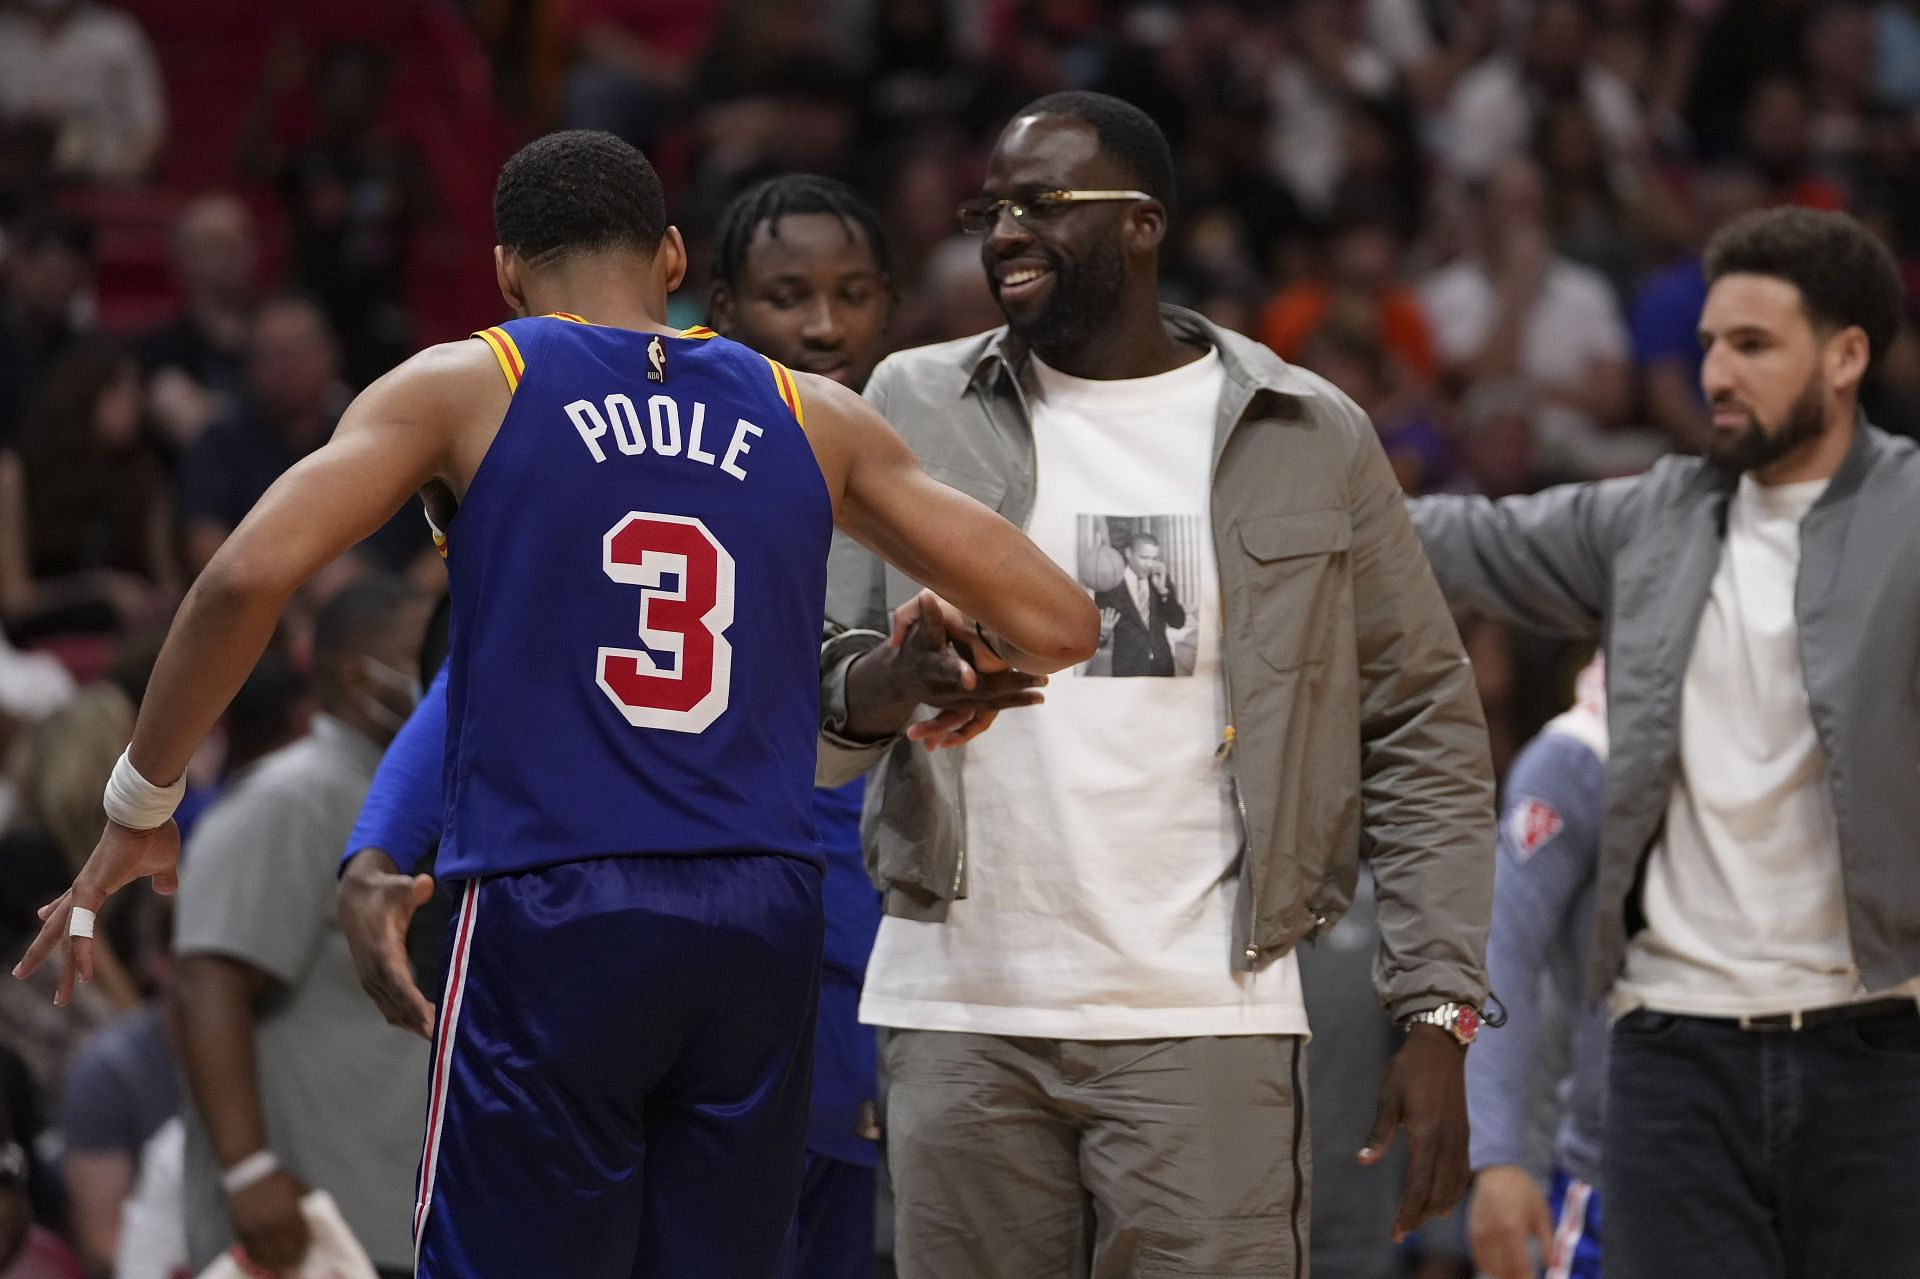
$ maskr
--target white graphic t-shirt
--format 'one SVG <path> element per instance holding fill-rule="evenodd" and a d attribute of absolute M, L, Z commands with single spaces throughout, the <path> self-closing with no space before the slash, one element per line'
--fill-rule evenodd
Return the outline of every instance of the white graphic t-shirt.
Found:
<path fill-rule="evenodd" d="M 1027 532 L 1054 560 L 1076 574 L 1102 609 L 1103 645 L 1087 666 L 1052 677 L 1043 706 L 1007 712 L 967 748 L 962 766 L 967 892 L 942 923 L 886 918 L 869 964 L 861 1020 L 885 1026 L 1066 1039 L 1124 1039 L 1263 1033 L 1306 1034 L 1307 1022 L 1295 958 L 1290 954 L 1253 974 L 1231 969 L 1232 916 L 1242 835 L 1228 762 L 1216 757 L 1226 719 L 1217 569 L 1209 527 L 1211 439 L 1225 377 L 1216 353 L 1154 377 L 1114 381 L 1076 379 L 1034 362 L 1032 393 L 1038 490 Z"/>

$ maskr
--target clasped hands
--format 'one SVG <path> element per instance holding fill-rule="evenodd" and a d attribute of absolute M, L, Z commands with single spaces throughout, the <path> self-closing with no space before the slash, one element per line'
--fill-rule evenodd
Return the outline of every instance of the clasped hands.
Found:
<path fill-rule="evenodd" d="M 1047 678 L 1015 670 L 993 653 L 966 615 L 926 589 L 893 611 L 888 640 L 863 654 L 848 668 L 846 690 L 848 736 L 873 741 L 900 732 L 930 750 L 959 746 L 984 732 L 1002 710 L 1040 704 Z M 934 716 L 908 723 L 923 704 L 937 711 Z"/>

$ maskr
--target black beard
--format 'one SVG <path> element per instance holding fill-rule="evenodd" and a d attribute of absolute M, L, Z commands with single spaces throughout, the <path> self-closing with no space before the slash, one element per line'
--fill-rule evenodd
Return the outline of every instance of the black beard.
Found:
<path fill-rule="evenodd" d="M 1819 438 L 1824 429 L 1825 415 L 1818 380 L 1811 379 L 1790 407 L 1780 429 L 1771 433 L 1764 430 L 1750 410 L 1745 410 L 1748 421 L 1747 427 L 1737 436 L 1723 443 L 1719 433 L 1709 435 L 1705 450 L 1707 460 L 1727 474 L 1735 476 L 1772 465 L 1804 445 Z"/>
<path fill-rule="evenodd" d="M 1108 241 L 1067 270 L 1055 262 L 1053 286 L 1040 310 L 1026 321 L 1008 318 L 1013 331 L 1044 357 L 1048 351 L 1077 351 L 1115 321 L 1126 285 L 1124 256 L 1118 243 Z"/>

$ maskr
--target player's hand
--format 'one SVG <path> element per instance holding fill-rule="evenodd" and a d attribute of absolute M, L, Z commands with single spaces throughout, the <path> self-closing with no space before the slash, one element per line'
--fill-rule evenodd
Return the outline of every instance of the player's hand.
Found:
<path fill-rule="evenodd" d="M 1047 678 L 1014 671 L 982 638 L 971 619 L 936 594 L 924 589 L 914 600 L 895 610 L 889 646 L 900 648 L 915 640 L 928 646 L 942 633 L 949 650 L 960 658 L 963 673 L 970 667 L 972 687 L 924 698 L 922 704 L 934 706 L 939 714 L 907 726 L 906 736 L 932 750 L 960 746 L 988 730 L 1002 708 L 1040 703 L 1044 696 L 1035 690 L 1047 683 Z"/>
<path fill-rule="evenodd" d="M 58 950 L 61 958 L 55 1004 L 62 1007 L 69 1002 L 75 981 L 91 981 L 94 970 L 94 939 L 68 937 L 70 913 L 77 906 L 97 912 L 110 894 L 139 878 L 152 876 L 156 892 L 169 895 L 176 890 L 180 839 L 177 825 L 170 819 L 157 828 L 138 832 L 108 820 L 98 843 L 68 891 L 38 912 L 43 927 L 13 971 L 15 978 L 27 978 Z"/>
<path fill-rule="evenodd" d="M 1391 1231 L 1397 1243 L 1425 1222 L 1450 1210 L 1460 1199 L 1469 1178 L 1468 1145 L 1469 1130 L 1464 1085 L 1464 1047 L 1442 1028 L 1415 1024 L 1390 1063 L 1382 1086 L 1376 1117 L 1357 1160 L 1368 1167 L 1384 1158 L 1398 1128 L 1407 1132 L 1409 1155 L 1403 1196 Z"/>
<path fill-rule="evenodd" d="M 1515 1165 L 1495 1165 L 1482 1169 L 1474 1176 L 1468 1218 L 1468 1233 L 1473 1260 L 1478 1270 L 1491 1279 L 1533 1279 L 1537 1271 L 1529 1254 L 1528 1239 L 1538 1242 L 1541 1263 L 1549 1263 L 1554 1239 L 1551 1214 L 1545 1198 L 1529 1173 Z"/>
<path fill-rule="evenodd" d="M 1100 630 L 1097 644 L 1098 648 L 1105 648 L 1110 644 L 1120 616 L 1118 608 L 1101 608 L 1100 613 Z"/>
<path fill-rule="evenodd" d="M 253 1266 L 279 1274 L 296 1272 L 311 1243 L 310 1229 L 300 1210 L 300 1200 L 308 1189 L 291 1174 L 281 1169 L 229 1197 L 229 1206 L 239 1244 Z"/>
<path fill-rule="evenodd" d="M 431 1039 L 437 1009 L 417 988 L 406 951 L 406 932 L 415 912 L 432 898 L 434 882 L 430 875 L 401 875 L 391 857 L 381 849 L 370 848 L 359 851 L 349 862 L 337 888 L 336 911 L 361 984 L 389 1024 Z"/>
<path fill-rule="evenodd" d="M 877 739 L 899 731 L 920 705 L 932 706 L 944 714 L 911 727 L 912 739 L 938 745 L 955 745 L 954 736 L 971 727 L 960 740 L 979 734 L 1000 710 L 1040 703 L 1046 677 L 1015 671 L 978 643 L 970 621 L 931 591 L 922 591 L 916 598 L 894 611 L 889 641 L 870 650 L 851 665 L 847 675 L 848 731 L 857 738 Z"/>

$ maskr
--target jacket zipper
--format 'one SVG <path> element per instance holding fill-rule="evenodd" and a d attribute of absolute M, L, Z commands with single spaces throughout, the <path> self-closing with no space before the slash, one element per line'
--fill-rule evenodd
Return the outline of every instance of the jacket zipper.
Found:
<path fill-rule="evenodd" d="M 1223 686 L 1226 702 L 1226 720 L 1214 758 L 1226 766 L 1242 831 L 1242 873 L 1245 885 L 1248 914 L 1248 936 L 1243 955 L 1249 963 L 1257 959 L 1259 948 L 1254 938 L 1254 930 L 1258 920 L 1257 895 L 1250 865 L 1246 860 L 1250 855 L 1250 834 L 1247 810 L 1233 753 L 1237 742 L 1225 622 L 1225 599 L 1223 586 L 1219 609 L 1219 632 Z M 1215 552 L 1218 559 L 1219 550 L 1216 538 Z"/>

